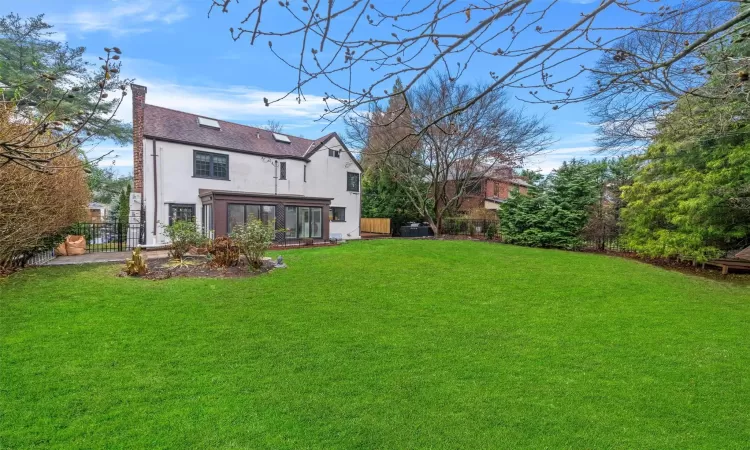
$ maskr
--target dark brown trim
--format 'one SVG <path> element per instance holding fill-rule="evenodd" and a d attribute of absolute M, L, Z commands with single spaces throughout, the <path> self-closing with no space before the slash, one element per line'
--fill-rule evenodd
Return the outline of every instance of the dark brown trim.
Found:
<path fill-rule="evenodd" d="M 334 198 L 320 197 L 311 197 L 291 195 L 279 195 L 259 193 L 235 191 L 209 190 L 199 189 L 199 197 L 213 196 L 215 198 L 221 198 L 221 199 L 242 197 L 243 198 L 275 200 L 307 202 L 330 202 Z"/>
<path fill-rule="evenodd" d="M 184 141 L 175 139 L 159 137 L 150 135 L 144 135 L 144 138 L 153 139 L 157 139 L 161 141 L 175 143 L 195 147 L 214 149 L 237 153 L 266 157 L 276 159 L 287 159 L 305 161 L 309 161 L 308 158 L 290 155 L 267 154 L 267 153 L 254 152 L 245 150 L 212 145 L 188 141 Z"/>
<path fill-rule="evenodd" d="M 330 229 L 328 217 L 331 198 L 320 198 L 249 193 L 226 191 L 203 190 L 198 192 L 203 204 L 212 204 L 214 216 L 214 231 L 216 236 L 225 235 L 228 225 L 228 204 L 251 204 L 264 206 L 275 206 L 278 210 L 287 206 L 316 207 L 321 208 L 322 220 L 322 237 L 317 239 L 328 240 Z"/>

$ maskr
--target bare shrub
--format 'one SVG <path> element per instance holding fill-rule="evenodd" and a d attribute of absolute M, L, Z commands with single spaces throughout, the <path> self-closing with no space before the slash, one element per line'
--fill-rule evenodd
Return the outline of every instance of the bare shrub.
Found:
<path fill-rule="evenodd" d="M 85 173 L 75 152 L 54 156 L 53 163 L 47 166 L 47 170 L 43 172 L 18 164 L 0 164 L 0 266 L 9 266 L 16 258 L 29 255 L 41 247 L 53 243 L 54 237 L 78 221 L 85 219 L 89 195 Z M 22 121 L 15 120 L 12 106 L 0 104 L 0 140 L 24 133 L 29 126 Z M 34 142 L 35 150 L 43 160 L 57 154 L 57 149 L 53 146 L 47 145 L 55 139 L 48 132 L 36 136 Z"/>
<path fill-rule="evenodd" d="M 230 267 L 235 266 L 239 263 L 240 255 L 240 250 L 238 245 L 228 236 L 220 236 L 210 242 L 208 251 L 211 256 L 211 261 L 213 265 L 220 267 Z"/>

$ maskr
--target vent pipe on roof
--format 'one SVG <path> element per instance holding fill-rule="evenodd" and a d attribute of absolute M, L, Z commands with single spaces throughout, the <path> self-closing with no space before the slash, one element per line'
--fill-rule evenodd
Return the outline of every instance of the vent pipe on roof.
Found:
<path fill-rule="evenodd" d="M 258 132 L 256 132 L 256 135 L 257 139 L 260 139 L 260 133 Z"/>

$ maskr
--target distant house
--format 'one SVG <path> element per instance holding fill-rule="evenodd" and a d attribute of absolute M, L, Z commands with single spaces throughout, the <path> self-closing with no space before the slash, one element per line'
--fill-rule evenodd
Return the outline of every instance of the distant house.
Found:
<path fill-rule="evenodd" d="M 100 223 L 107 219 L 108 213 L 108 209 L 107 205 L 95 202 L 91 202 L 88 206 L 88 222 L 95 223 Z"/>
<path fill-rule="evenodd" d="M 134 161 L 134 192 L 140 195 L 146 228 L 146 245 L 166 242 L 160 226 L 179 219 L 194 220 L 210 235 L 226 235 L 236 226 L 256 218 L 265 222 L 275 221 L 277 229 L 288 229 L 286 233 L 277 233 L 277 239 L 323 241 L 333 237 L 355 239 L 360 238 L 360 190 L 361 166 L 335 132 L 313 140 L 280 134 L 249 126 L 146 104 L 146 86 L 131 85 L 133 97 Z"/>
<path fill-rule="evenodd" d="M 473 188 L 462 195 L 460 201 L 459 212 L 464 213 L 477 209 L 494 210 L 499 209 L 499 205 L 509 198 L 510 194 L 516 189 L 522 194 L 526 194 L 530 185 L 525 178 L 517 176 L 510 167 L 499 167 L 488 171 L 480 176 L 475 177 L 472 184 Z"/>

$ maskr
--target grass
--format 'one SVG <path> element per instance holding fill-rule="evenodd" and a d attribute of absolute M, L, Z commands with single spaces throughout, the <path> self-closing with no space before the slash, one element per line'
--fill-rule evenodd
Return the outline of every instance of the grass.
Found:
<path fill-rule="evenodd" d="M 54 267 L 23 271 L 0 283 L 0 448 L 178 448 L 734 448 L 747 447 L 750 435 L 750 288 L 691 277 L 625 259 L 464 241 L 382 240 L 283 252 L 290 268 L 250 279 L 172 279 L 158 282 L 114 277 L 119 266 Z"/>

